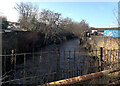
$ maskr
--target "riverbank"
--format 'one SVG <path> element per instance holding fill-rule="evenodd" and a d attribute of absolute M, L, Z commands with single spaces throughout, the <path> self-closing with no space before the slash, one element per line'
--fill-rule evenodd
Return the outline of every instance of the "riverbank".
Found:
<path fill-rule="evenodd" d="M 46 40 L 48 41 L 46 44 L 45 39 L 46 41 L 45 36 L 46 35 L 39 32 L 30 32 L 26 31 L 28 32 L 19 32 L 3 33 L 2 36 L 2 54 L 4 55 L 11 54 L 26 53 L 33 53 L 41 49 L 42 47 L 43 49 L 46 45 L 46 47 L 53 44 L 57 44 L 56 45 L 64 42 L 71 39 L 76 38 L 73 34 L 69 33 L 63 34 L 59 34 L 59 39 L 56 38 L 56 42 L 53 41 L 55 40 Z M 13 59 L 11 55 L 9 58 L 7 56 L 3 56 L 2 59 L 3 64 L 2 62 L 2 64 L 6 67 L 3 67 L 4 72 L 2 73 L 5 73 L 5 71 L 10 71 L 10 70 L 14 65 L 15 59 L 14 57 Z M 16 56 L 17 65 L 18 64 L 20 64 L 24 62 L 24 57 L 23 55 L 20 55 Z M 30 56 L 31 58 L 32 56 L 32 54 L 26 56 L 26 60 L 28 60 Z"/>
<path fill-rule="evenodd" d="M 117 61 L 119 57 L 118 53 L 119 53 L 120 39 L 115 37 L 111 37 L 97 36 L 91 36 L 90 38 L 86 38 L 86 40 L 84 40 L 84 42 L 82 46 L 84 46 L 82 47 L 89 51 L 92 51 L 92 55 L 96 57 L 100 58 L 99 54 L 100 56 L 100 52 L 98 52 L 102 46 L 103 49 L 103 53 L 102 51 L 103 55 L 104 60 L 105 59 L 109 59 L 106 61 L 110 62 L 111 61 L 115 61 L 116 60 Z M 115 58 L 117 59 L 114 59 Z"/>
<path fill-rule="evenodd" d="M 13 53 L 19 53 L 32 52 L 34 47 L 34 51 L 35 50 L 39 48 L 41 48 L 48 45 L 55 44 L 59 44 L 63 42 L 71 39 L 76 38 L 72 33 L 69 33 L 67 32 L 63 34 L 64 33 L 59 34 L 56 38 L 55 36 L 53 41 L 53 39 L 47 39 L 45 38 L 45 34 L 38 32 L 31 32 L 25 31 L 27 32 L 19 32 L 3 33 L 2 36 L 2 49 L 3 53 L 6 53 L 11 54 L 12 49 L 13 50 L 17 51 Z"/>

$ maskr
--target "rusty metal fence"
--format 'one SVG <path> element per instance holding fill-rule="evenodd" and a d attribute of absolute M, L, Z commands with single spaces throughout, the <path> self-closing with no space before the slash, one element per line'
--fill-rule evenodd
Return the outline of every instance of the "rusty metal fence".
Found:
<path fill-rule="evenodd" d="M 120 66 L 118 65 L 120 58 L 119 53 L 120 55 L 119 49 L 115 50 L 105 50 L 105 49 L 101 47 L 99 50 L 94 50 L 88 51 L 89 53 L 89 55 L 81 55 L 81 51 L 79 50 L 59 50 L 59 49 L 48 51 L 41 50 L 40 52 L 34 52 L 34 48 L 33 51 L 33 53 L 16 53 L 15 49 L 11 51 L 11 54 L 7 54 L 5 50 L 3 55 L 0 56 L 3 58 L 2 73 L 2 85 L 5 86 L 12 86 L 13 84 L 20 85 L 32 85 L 30 84 L 37 85 L 43 85 L 43 84 L 52 82 L 60 80 L 65 79 L 71 78 L 84 75 L 101 71 L 112 68 L 112 67 L 116 67 Z"/>
<path fill-rule="evenodd" d="M 100 70 L 108 69 L 113 66 L 114 63 L 114 66 L 116 62 L 116 64 L 120 62 L 120 49 L 116 49 L 108 50 L 102 47 L 100 47 L 100 50 L 93 50 L 89 51 L 89 54 L 91 58 L 97 60 L 98 61 Z"/>

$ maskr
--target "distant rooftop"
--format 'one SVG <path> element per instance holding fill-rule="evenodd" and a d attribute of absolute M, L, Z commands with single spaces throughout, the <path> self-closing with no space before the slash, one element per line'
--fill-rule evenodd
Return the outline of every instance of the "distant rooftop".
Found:
<path fill-rule="evenodd" d="M 103 31 L 106 30 L 120 30 L 120 27 L 113 27 L 111 28 L 90 28 L 93 30 Z"/>

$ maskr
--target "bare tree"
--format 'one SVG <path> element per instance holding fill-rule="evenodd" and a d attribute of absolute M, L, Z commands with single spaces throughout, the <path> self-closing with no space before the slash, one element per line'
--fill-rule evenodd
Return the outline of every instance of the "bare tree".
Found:
<path fill-rule="evenodd" d="M 45 9 L 44 8 L 40 14 L 39 18 L 39 22 L 45 24 L 45 25 L 42 29 L 45 34 L 46 41 L 48 41 L 48 39 L 53 40 L 57 37 L 58 37 L 57 34 L 59 33 L 60 29 L 59 27 L 61 22 L 61 14 L 60 13 L 56 13 L 53 11 L 47 10 Z"/>
<path fill-rule="evenodd" d="M 32 24 L 36 22 L 37 11 L 38 11 L 37 7 L 34 6 L 30 3 L 25 3 L 21 2 L 20 4 L 16 4 L 16 6 L 14 8 L 19 12 L 20 16 L 19 18 L 20 26 L 25 29 L 29 30 L 33 29 L 33 25 L 35 24 Z"/>
<path fill-rule="evenodd" d="M 79 23 L 80 28 L 81 26 L 80 32 L 80 36 L 83 37 L 84 35 L 84 31 L 88 29 L 89 27 L 88 23 L 85 22 L 87 21 L 83 20 Z"/>
<path fill-rule="evenodd" d="M 62 20 L 62 22 L 61 27 L 70 32 L 79 37 L 83 37 L 84 35 L 84 31 L 89 28 L 89 25 L 85 22 L 87 21 L 83 20 L 79 23 L 79 22 L 72 21 L 72 19 L 68 18 L 66 18 Z"/>
<path fill-rule="evenodd" d="M 68 29 L 70 24 L 72 24 L 72 19 L 67 17 L 67 18 L 62 19 L 62 22 L 61 27 L 65 29 Z"/>
<path fill-rule="evenodd" d="M 19 20 L 20 22 L 21 27 L 27 30 L 29 30 L 41 32 L 46 35 L 45 36 L 44 42 L 45 44 L 52 41 L 56 42 L 56 40 L 57 40 L 61 41 L 61 37 L 63 37 L 59 34 L 63 34 L 63 33 L 67 35 L 69 34 L 70 35 L 71 33 L 79 37 L 83 33 L 86 28 L 88 28 L 88 25 L 85 20 L 83 20 L 79 23 L 74 21 L 71 20 L 73 19 L 66 17 L 68 18 L 62 18 L 60 13 L 57 13 L 53 11 L 44 9 L 39 13 L 38 14 L 38 9 L 30 3 L 19 3 L 21 4 L 16 4 L 16 5 L 15 9 L 19 12 L 20 16 Z"/>

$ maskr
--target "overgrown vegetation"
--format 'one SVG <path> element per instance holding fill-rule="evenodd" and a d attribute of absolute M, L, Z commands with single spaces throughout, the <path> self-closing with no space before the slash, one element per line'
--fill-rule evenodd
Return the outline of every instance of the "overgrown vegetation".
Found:
<path fill-rule="evenodd" d="M 30 31 L 41 32 L 41 33 L 46 35 L 45 36 L 44 42 L 45 44 L 49 44 L 49 42 L 52 42 L 50 41 L 57 43 L 57 42 L 61 42 L 63 38 L 66 39 L 68 35 L 69 36 L 70 36 L 74 34 L 74 35 L 79 37 L 84 35 L 83 34 L 84 30 L 88 28 L 89 27 L 85 20 L 80 21 L 82 22 L 77 22 L 71 20 L 73 19 L 69 18 L 63 18 L 61 13 L 56 13 L 53 11 L 46 9 L 42 9 L 41 13 L 37 7 L 33 6 L 33 4 L 29 3 L 22 3 L 22 2 L 18 4 L 15 7 L 15 8 L 19 13 L 20 17 L 19 18 L 20 25 L 22 30 L 23 29 Z M 64 33 L 64 37 L 62 36 Z"/>
<path fill-rule="evenodd" d="M 120 39 L 118 38 L 105 37 L 101 36 L 92 36 L 92 38 L 88 38 L 86 42 L 86 43 L 83 44 L 83 47 L 89 50 L 94 50 L 94 51 L 90 53 L 89 52 L 90 56 L 95 56 L 99 58 L 100 56 L 100 50 L 99 52 L 101 46 L 102 48 L 103 46 L 103 58 L 106 62 L 107 60 L 107 63 L 117 61 L 119 58 L 119 54 L 118 56 L 119 51 L 118 53 L 120 44 L 119 41 Z M 96 50 L 98 51 L 95 51 Z"/>

